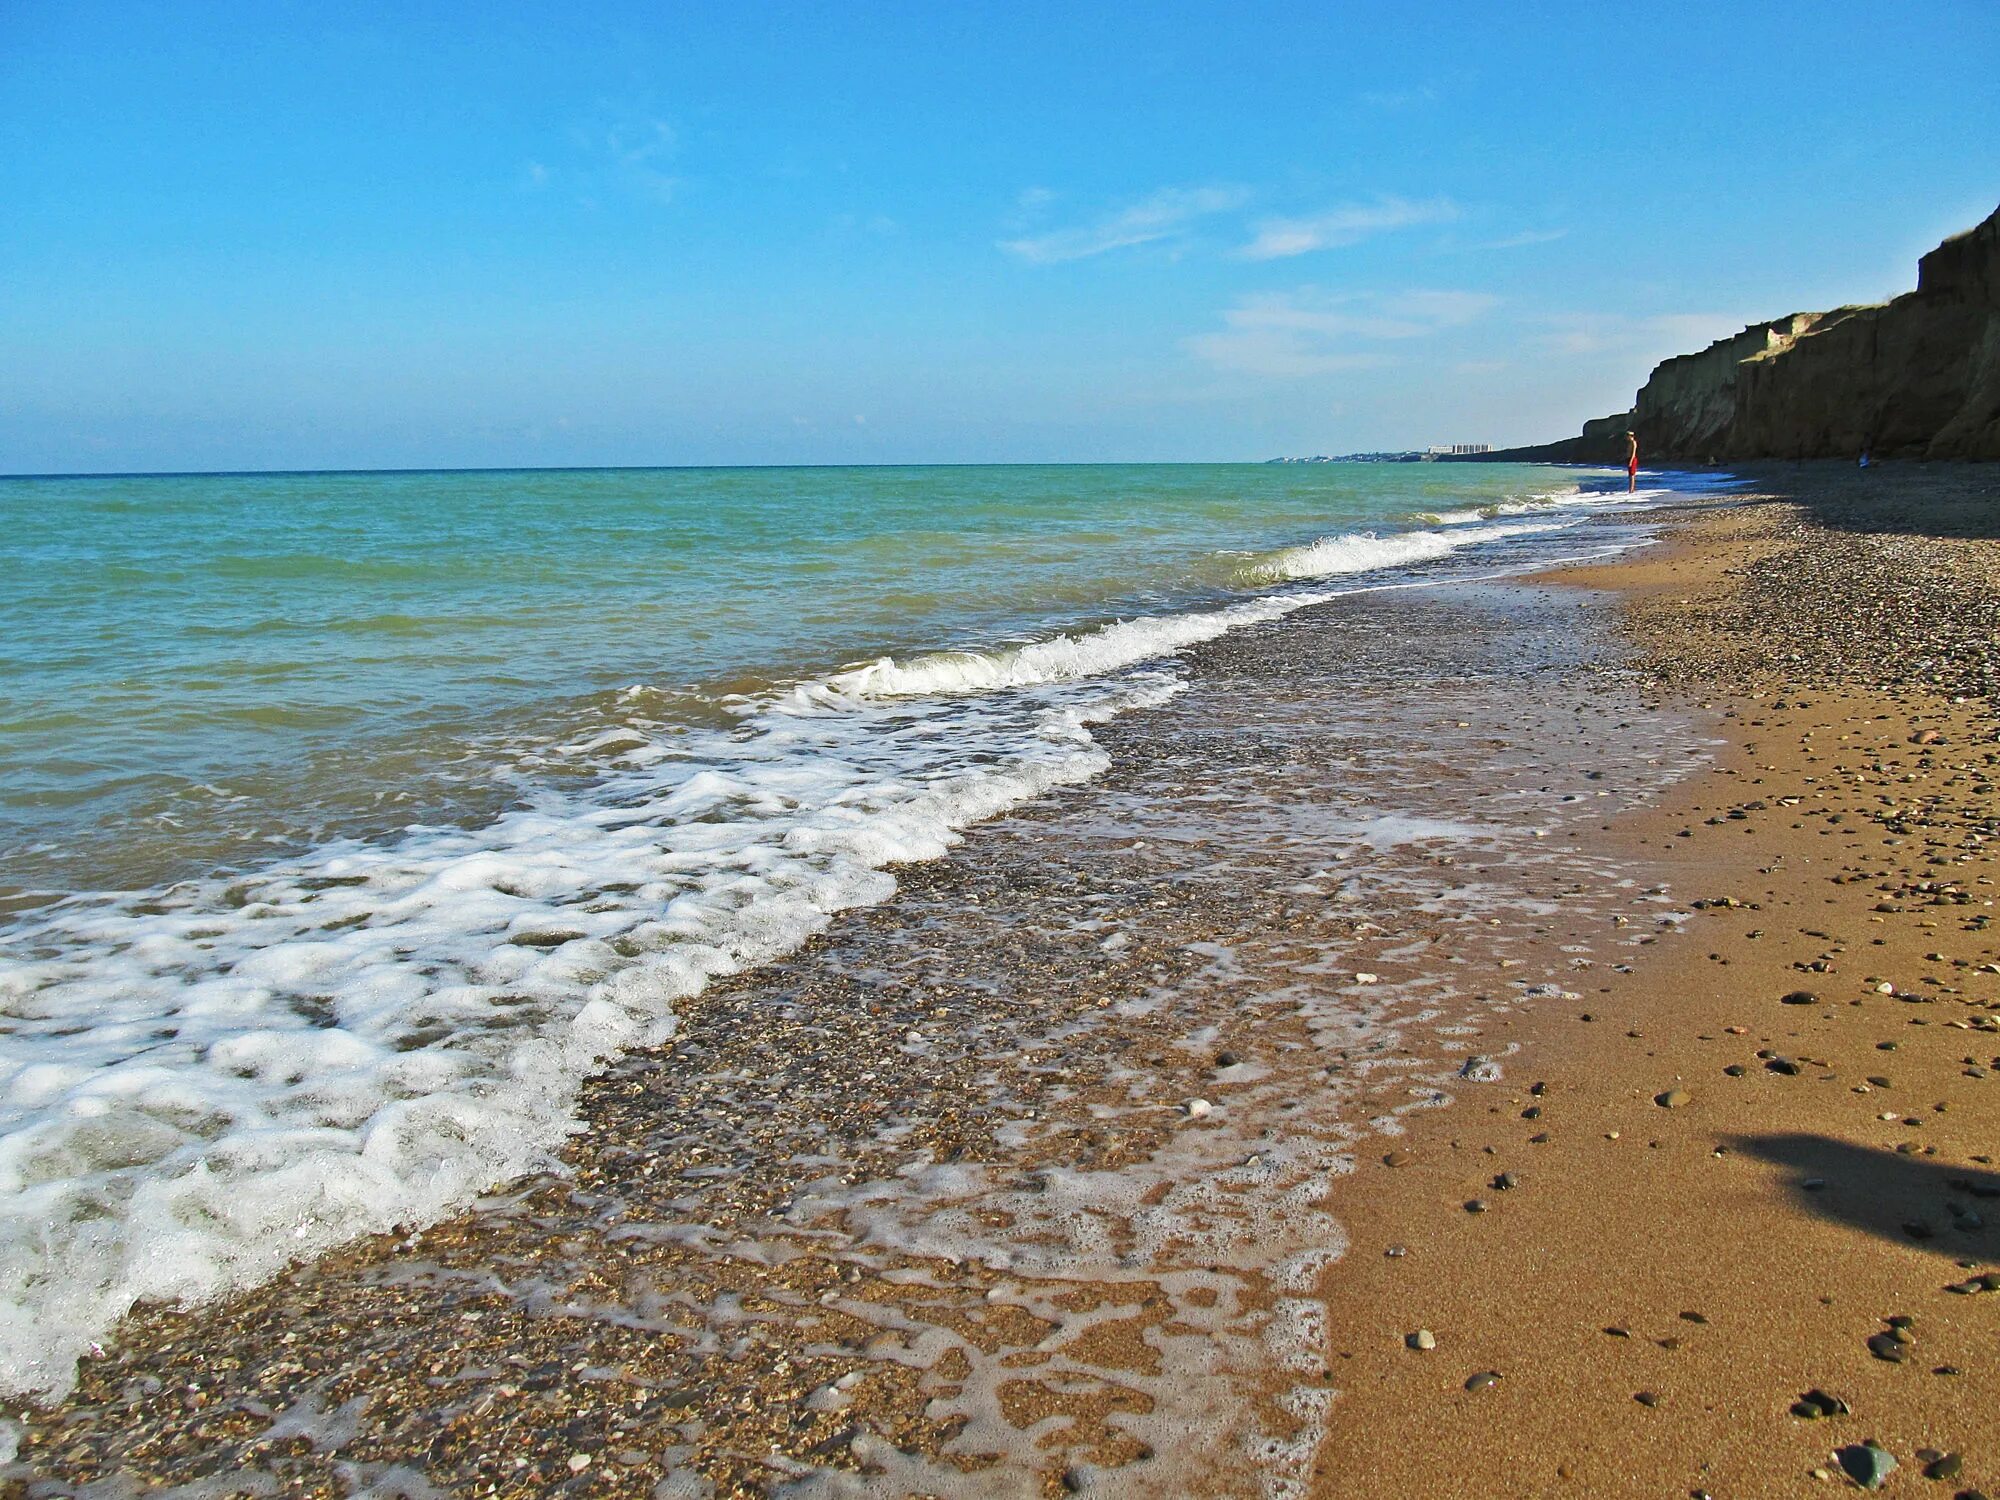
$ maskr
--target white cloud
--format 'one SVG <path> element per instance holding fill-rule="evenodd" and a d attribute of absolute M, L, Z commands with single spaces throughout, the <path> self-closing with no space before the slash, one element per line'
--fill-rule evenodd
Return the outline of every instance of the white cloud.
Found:
<path fill-rule="evenodd" d="M 1241 187 L 1216 185 L 1166 188 L 1085 225 L 1000 242 L 1000 248 L 1033 264 L 1049 264 L 1087 258 L 1117 249 L 1151 243 L 1181 235 L 1195 220 L 1242 206 L 1249 194 Z M 1035 205 L 1048 201 L 1045 195 L 1034 198 Z M 1023 194 L 1023 206 L 1028 206 L 1029 194 Z"/>
<path fill-rule="evenodd" d="M 1745 326 L 1745 320 L 1716 313 L 1680 313 L 1637 317 L 1617 313 L 1599 314 L 1559 314 L 1549 318 L 1535 341 L 1547 352 L 1572 356 L 1593 355 L 1644 356 L 1655 361 L 1677 354 L 1693 352 L 1718 339 L 1735 334 Z"/>
<path fill-rule="evenodd" d="M 1359 102 L 1370 108 L 1388 110 L 1397 110 L 1436 102 L 1440 95 L 1434 86 L 1426 84 L 1411 89 L 1392 91 L 1367 91 L 1358 96 Z"/>
<path fill-rule="evenodd" d="M 1372 203 L 1349 203 L 1310 216 L 1262 220 L 1252 241 L 1237 252 L 1243 259 L 1262 260 L 1285 258 L 1324 249 L 1351 245 L 1374 235 L 1421 224 L 1444 222 L 1458 217 L 1458 207 L 1448 199 L 1410 200 L 1391 196 Z"/>
<path fill-rule="evenodd" d="M 645 113 L 607 114 L 592 122 L 575 126 L 569 135 L 583 158 L 575 176 L 591 189 L 620 189 L 664 203 L 672 200 L 687 180 L 668 168 L 680 149 L 678 133 L 668 121 Z M 578 200 L 595 207 L 597 192 L 587 190 Z"/>
<path fill-rule="evenodd" d="M 1292 378 L 1362 368 L 1383 362 L 1383 350 L 1354 347 L 1426 338 L 1473 321 L 1497 305 L 1498 298 L 1479 292 L 1422 290 L 1390 294 L 1321 294 L 1308 289 L 1297 292 L 1253 295 L 1223 312 L 1224 329 L 1186 340 L 1190 352 L 1223 370 L 1275 378 Z"/>
<path fill-rule="evenodd" d="M 1525 231 L 1483 243 L 1479 248 L 1491 250 L 1511 249 L 1554 242 L 1563 238 L 1570 232 L 1566 227 L 1551 230 Z"/>

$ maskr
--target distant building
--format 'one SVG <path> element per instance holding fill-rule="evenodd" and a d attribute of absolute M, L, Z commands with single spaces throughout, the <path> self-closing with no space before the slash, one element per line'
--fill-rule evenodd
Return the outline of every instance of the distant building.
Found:
<path fill-rule="evenodd" d="M 1492 452 L 1491 444 L 1481 443 L 1474 444 L 1462 443 L 1461 444 L 1431 445 L 1427 450 L 1428 454 L 1434 456 L 1455 456 L 1481 454 Z"/>

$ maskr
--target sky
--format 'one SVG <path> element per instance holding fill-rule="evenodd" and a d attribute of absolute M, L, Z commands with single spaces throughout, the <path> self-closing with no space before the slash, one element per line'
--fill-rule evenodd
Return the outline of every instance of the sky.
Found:
<path fill-rule="evenodd" d="M 578 4 L 0 0 L 0 473 L 546 465 L 1217 460 L 1559 437 L 1626 404 L 1653 364 L 1766 316 L 1889 297 L 1914 285 L 1916 255 L 2000 204 L 2000 5 L 1990 0 L 1681 0 L 1678 4 L 1396 3 L 878 3 Z"/>

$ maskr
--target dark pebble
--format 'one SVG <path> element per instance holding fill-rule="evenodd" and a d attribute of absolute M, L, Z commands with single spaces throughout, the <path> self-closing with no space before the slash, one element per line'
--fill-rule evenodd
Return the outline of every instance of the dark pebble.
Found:
<path fill-rule="evenodd" d="M 1905 1345 L 1889 1333 L 1879 1333 L 1868 1337 L 1867 1348 L 1876 1358 L 1891 1363 L 1903 1363 L 1907 1358 L 1907 1350 Z"/>
<path fill-rule="evenodd" d="M 1483 1371 L 1471 1375 L 1464 1383 L 1464 1389 L 1468 1391 L 1477 1391 L 1496 1384 L 1501 1378 L 1498 1371 Z"/>

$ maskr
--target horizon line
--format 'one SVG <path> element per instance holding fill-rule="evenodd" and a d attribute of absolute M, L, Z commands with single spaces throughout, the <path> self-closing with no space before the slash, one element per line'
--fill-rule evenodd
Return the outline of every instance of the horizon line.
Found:
<path fill-rule="evenodd" d="M 266 469 L 61 471 L 0 472 L 0 480 L 314 476 L 603 472 L 669 472 L 673 471 L 916 468 L 1202 466 L 1262 465 L 1285 461 L 1286 455 L 1267 458 L 1192 460 L 1061 460 L 931 461 L 925 460 L 858 462 L 503 465 L 275 468 Z M 1376 449 L 1356 453 L 1421 453 L 1422 449 Z"/>

